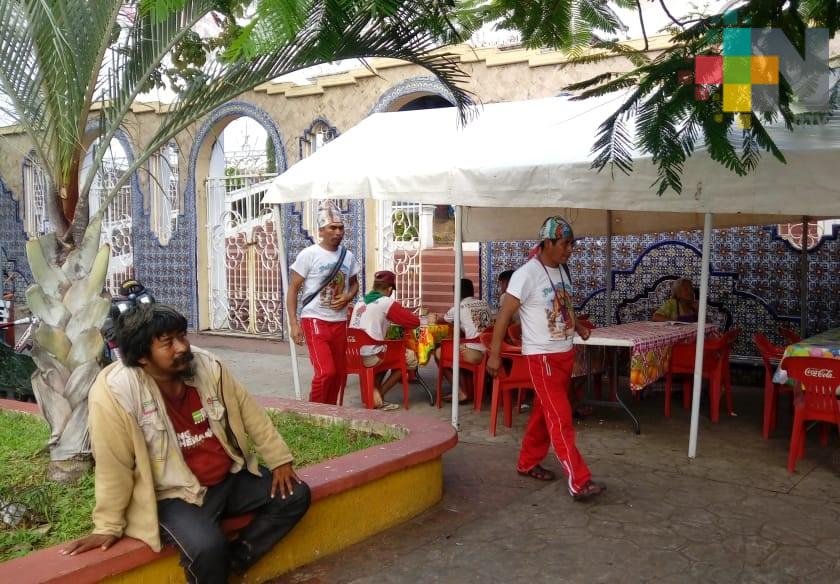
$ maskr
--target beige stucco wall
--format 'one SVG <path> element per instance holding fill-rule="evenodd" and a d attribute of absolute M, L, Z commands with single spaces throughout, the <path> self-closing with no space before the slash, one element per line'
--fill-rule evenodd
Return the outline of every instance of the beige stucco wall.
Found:
<path fill-rule="evenodd" d="M 429 72 L 415 65 L 375 59 L 370 64 L 373 71 L 362 68 L 350 72 L 317 78 L 309 85 L 297 86 L 287 83 L 267 83 L 236 98 L 265 111 L 279 130 L 289 166 L 299 160 L 299 139 L 316 117 L 325 118 L 341 132 L 345 132 L 365 117 L 392 88 L 410 79 L 429 77 Z M 563 54 L 553 51 L 477 49 L 462 46 L 451 48 L 468 77 L 464 85 L 478 103 L 489 103 L 555 96 L 571 84 L 608 71 L 627 70 L 631 67 L 626 60 L 613 58 L 600 63 L 581 66 L 567 66 Z M 200 320 L 200 328 L 206 326 L 207 316 L 207 205 L 204 182 L 208 172 L 210 152 L 213 140 L 234 117 L 219 120 L 201 146 L 195 171 L 196 189 L 197 238 Z M 0 130 L 3 138 L 0 142 L 0 175 L 15 193 L 21 193 L 21 162 L 30 149 L 25 136 Z M 158 104 L 138 104 L 124 127 L 135 150 L 149 141 L 167 108 Z M 181 154 L 180 167 L 181 193 L 186 186 L 188 158 L 194 146 L 195 137 L 204 123 L 203 119 L 175 138 Z M 371 277 L 376 269 L 376 206 L 370 201 L 367 205 L 366 273 Z M 414 94 L 405 95 L 385 109 L 396 110 L 409 100 L 430 93 L 421 90 Z M 650 44 L 653 51 L 663 48 L 666 39 L 658 36 Z M 142 191 L 148 194 L 147 179 L 141 175 Z M 832 45 L 832 55 L 839 52 L 836 40 Z"/>

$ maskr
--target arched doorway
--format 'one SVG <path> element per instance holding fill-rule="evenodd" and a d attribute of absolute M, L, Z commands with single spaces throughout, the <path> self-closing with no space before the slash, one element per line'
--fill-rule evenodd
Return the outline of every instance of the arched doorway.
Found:
<path fill-rule="evenodd" d="M 200 224 L 206 225 L 205 229 L 199 229 L 199 265 L 207 265 L 206 273 L 198 278 L 202 295 L 199 316 L 200 327 L 206 330 L 264 336 L 281 336 L 283 332 L 283 291 L 281 287 L 279 254 L 277 242 L 278 230 L 274 223 L 269 209 L 262 206 L 261 201 L 272 178 L 285 169 L 286 161 L 279 132 L 267 114 L 248 104 L 227 104 L 212 115 L 196 145 L 200 150 L 193 167 L 200 203 L 197 210 Z"/>

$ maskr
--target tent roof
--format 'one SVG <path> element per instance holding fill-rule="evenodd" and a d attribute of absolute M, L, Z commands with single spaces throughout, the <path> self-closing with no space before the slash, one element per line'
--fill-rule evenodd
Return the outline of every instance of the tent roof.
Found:
<path fill-rule="evenodd" d="M 682 194 L 668 192 L 659 197 L 651 187 L 658 173 L 648 157 L 635 153 L 632 175 L 591 170 L 591 148 L 600 123 L 617 108 L 623 95 L 575 102 L 563 97 L 491 104 L 479 108 L 472 122 L 461 128 L 454 108 L 374 114 L 273 180 L 264 202 L 272 204 L 329 198 L 350 199 L 366 198 L 491 208 L 466 210 L 464 235 L 466 240 L 512 239 L 522 217 L 499 207 L 536 207 L 526 215 L 568 214 L 579 233 L 604 233 L 606 210 L 614 211 L 614 233 L 665 231 L 702 227 L 702 215 L 708 211 L 716 214 L 716 226 L 797 221 L 804 215 L 815 217 L 840 217 L 840 121 L 833 119 L 823 126 L 800 126 L 792 133 L 780 128 L 769 130 L 789 162 L 783 165 L 766 153 L 755 172 L 741 178 L 710 159 L 705 151 L 696 151 L 685 166 Z M 533 220 L 527 220 L 528 234 L 535 229 Z"/>

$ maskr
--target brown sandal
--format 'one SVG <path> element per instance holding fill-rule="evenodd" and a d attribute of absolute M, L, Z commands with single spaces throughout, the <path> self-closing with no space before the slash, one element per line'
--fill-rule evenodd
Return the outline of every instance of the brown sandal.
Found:
<path fill-rule="evenodd" d="M 599 495 L 607 490 L 605 483 L 589 480 L 579 492 L 572 494 L 573 499 L 578 502 L 586 500 Z"/>
<path fill-rule="evenodd" d="M 527 471 L 517 471 L 520 475 L 529 477 L 543 481 L 552 481 L 556 479 L 556 476 L 554 472 L 547 469 L 538 464 Z"/>

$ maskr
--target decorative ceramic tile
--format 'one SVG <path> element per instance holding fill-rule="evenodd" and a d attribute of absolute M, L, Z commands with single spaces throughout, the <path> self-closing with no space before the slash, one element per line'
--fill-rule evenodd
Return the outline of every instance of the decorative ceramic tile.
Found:
<path fill-rule="evenodd" d="M 739 326 L 743 331 L 734 354 L 756 356 L 751 337 L 753 332 L 763 332 L 778 341 L 776 329 L 781 324 L 798 326 L 800 297 L 800 253 L 777 235 L 776 226 L 762 227 L 758 226 L 713 230 L 710 287 L 710 317 L 725 326 Z M 702 231 L 692 231 L 613 237 L 613 300 L 614 320 L 648 318 L 667 294 L 672 279 L 683 275 L 698 283 L 701 267 Z M 840 326 L 840 226 L 835 225 L 808 254 L 808 285 L 807 334 Z M 599 325 L 605 324 L 605 238 L 578 239 L 570 264 L 579 309 Z M 498 297 L 497 282 L 498 274 L 507 269 L 514 269 L 523 263 L 535 241 L 491 242 L 482 244 L 482 293 L 494 303 Z"/>
<path fill-rule="evenodd" d="M 15 302 L 23 302 L 25 290 L 32 282 L 32 277 L 25 254 L 25 248 L 26 236 L 19 212 L 19 206 L 12 193 L 0 177 L 0 276 L 3 286 L 3 293 L 15 292 Z"/>

